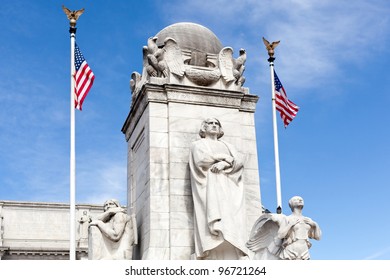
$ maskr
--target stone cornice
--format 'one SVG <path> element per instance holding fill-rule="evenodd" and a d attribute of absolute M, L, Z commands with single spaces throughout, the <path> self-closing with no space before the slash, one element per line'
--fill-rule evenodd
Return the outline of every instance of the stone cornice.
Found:
<path fill-rule="evenodd" d="M 14 201 L 0 200 L 0 206 L 4 208 L 14 207 L 23 208 L 40 208 L 61 209 L 69 209 L 69 204 L 65 203 L 45 202 L 36 202 L 18 201 Z M 83 209 L 87 208 L 88 209 L 100 211 L 104 209 L 102 205 L 90 204 L 77 204 L 75 209 Z"/>
<path fill-rule="evenodd" d="M 149 102 L 162 103 L 166 104 L 172 102 L 208 106 L 231 108 L 237 109 L 240 111 L 255 112 L 256 104 L 259 98 L 258 96 L 247 93 L 248 90 L 238 91 L 224 90 L 206 87 L 180 85 L 174 84 L 152 84 L 148 83 L 143 86 L 133 103 L 129 113 L 121 130 L 126 136 L 127 141 L 130 137 L 130 133 L 138 122 Z"/>

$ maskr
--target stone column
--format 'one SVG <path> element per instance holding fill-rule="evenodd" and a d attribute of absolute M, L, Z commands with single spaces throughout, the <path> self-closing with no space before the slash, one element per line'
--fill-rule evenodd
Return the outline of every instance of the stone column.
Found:
<path fill-rule="evenodd" d="M 246 193 L 248 236 L 252 226 L 261 213 L 260 189 L 254 116 L 255 109 L 258 97 L 250 94 L 247 89 L 235 91 L 193 86 L 170 84 L 158 84 L 146 83 L 133 102 L 130 112 L 122 129 L 128 144 L 128 206 L 135 210 L 140 238 L 134 259 L 189 259 L 194 252 L 193 227 L 193 208 L 188 161 L 190 144 L 199 138 L 198 134 L 201 122 L 208 117 L 214 116 L 220 120 L 225 131 L 224 140 L 232 144 L 246 156 L 244 176 L 244 182 Z"/>

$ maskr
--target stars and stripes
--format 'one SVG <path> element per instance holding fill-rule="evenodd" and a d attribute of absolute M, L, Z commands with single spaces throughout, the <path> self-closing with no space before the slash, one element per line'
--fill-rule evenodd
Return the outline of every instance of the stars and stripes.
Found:
<path fill-rule="evenodd" d="M 294 103 L 290 100 L 288 98 L 283 86 L 280 81 L 275 71 L 274 70 L 274 74 L 275 96 L 275 100 L 276 110 L 278 110 L 282 119 L 284 123 L 284 126 L 287 127 L 290 122 L 294 119 L 296 115 L 299 110 L 299 107 Z"/>
<path fill-rule="evenodd" d="M 84 100 L 93 84 L 94 80 L 94 74 L 90 68 L 87 62 L 83 56 L 77 44 L 75 44 L 75 50 L 74 54 L 75 64 L 75 72 L 74 76 L 75 82 L 75 108 L 82 110 L 82 105 Z"/>

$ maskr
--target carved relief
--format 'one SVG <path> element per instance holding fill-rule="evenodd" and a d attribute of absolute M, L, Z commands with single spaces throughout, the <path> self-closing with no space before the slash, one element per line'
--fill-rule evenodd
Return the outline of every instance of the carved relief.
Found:
<path fill-rule="evenodd" d="M 144 84 L 148 82 L 157 84 L 176 83 L 185 84 L 189 81 L 196 85 L 203 86 L 219 86 L 224 85 L 223 89 L 231 89 L 236 90 L 241 88 L 245 81 L 243 74 L 245 69 L 246 53 L 244 49 L 240 49 L 240 54 L 237 58 L 233 58 L 233 49 L 229 47 L 223 48 L 219 54 L 209 54 L 201 51 L 193 50 L 184 50 L 180 48 L 175 39 L 168 37 L 164 40 L 164 44 L 161 48 L 156 45 L 157 37 L 149 37 L 147 45 L 143 47 L 143 68 L 142 75 L 137 72 L 132 73 L 130 82 L 130 86 L 133 96 L 133 103 Z M 216 83 L 221 80 L 221 84 Z"/>
<path fill-rule="evenodd" d="M 221 75 L 220 71 L 217 69 L 212 69 L 197 67 L 191 67 L 186 70 L 186 74 L 187 78 L 196 84 L 202 86 L 208 86 L 218 81 Z"/>

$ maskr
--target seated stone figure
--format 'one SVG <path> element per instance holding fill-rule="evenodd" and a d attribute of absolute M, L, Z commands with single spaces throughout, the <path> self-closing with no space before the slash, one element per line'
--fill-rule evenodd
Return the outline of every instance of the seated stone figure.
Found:
<path fill-rule="evenodd" d="M 132 259 L 133 244 L 137 244 L 137 231 L 135 217 L 134 215 L 130 216 L 126 214 L 126 210 L 122 208 L 119 202 L 113 198 L 104 202 L 104 212 L 96 220 L 92 220 L 89 226 L 89 251 L 88 255 L 91 260 L 109 259 L 122 260 L 127 260 Z"/>
<path fill-rule="evenodd" d="M 254 259 L 272 259 L 295 260 L 306 260 L 310 259 L 309 250 L 311 246 L 309 239 L 314 239 L 319 240 L 321 237 L 321 230 L 317 223 L 311 219 L 302 215 L 302 209 L 304 205 L 303 199 L 298 196 L 294 196 L 289 201 L 289 205 L 293 213 L 288 216 L 281 214 L 274 214 L 268 213 L 264 214 L 258 219 L 253 227 L 251 234 L 250 239 L 247 243 L 247 247 L 255 253 Z"/>

